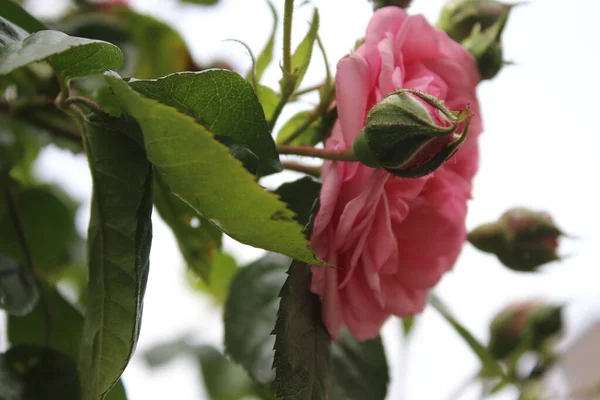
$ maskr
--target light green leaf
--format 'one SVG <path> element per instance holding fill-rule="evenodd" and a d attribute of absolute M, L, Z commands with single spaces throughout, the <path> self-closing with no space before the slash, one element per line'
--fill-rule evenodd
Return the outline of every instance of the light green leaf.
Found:
<path fill-rule="evenodd" d="M 267 0 L 267 3 L 270 9 L 273 19 L 273 25 L 272 30 L 267 43 L 262 51 L 259 55 L 256 61 L 255 67 L 255 71 L 249 71 L 247 78 L 249 81 L 253 72 L 255 75 L 254 80 L 257 85 L 260 81 L 266 68 L 271 64 L 273 57 L 273 52 L 275 37 L 277 31 L 277 27 L 279 22 L 277 11 L 271 1 Z"/>
<path fill-rule="evenodd" d="M 180 197 L 206 218 L 212 221 L 233 238 L 245 244 L 281 253 L 311 263 L 320 263 L 308 249 L 308 243 L 302 234 L 303 228 L 294 219 L 294 214 L 281 202 L 258 185 L 251 174 L 244 169 L 240 163 L 229 155 L 227 148 L 214 140 L 212 133 L 189 117 L 172 108 L 144 97 L 137 93 L 116 76 L 106 75 L 107 80 L 126 111 L 138 121 L 143 131 L 147 157 L 175 195 Z"/>
<path fill-rule="evenodd" d="M 211 264 L 210 274 L 207 280 L 200 279 L 196 278 L 195 287 L 209 294 L 220 303 L 223 305 L 228 298 L 230 284 L 234 276 L 239 269 L 236 260 L 230 255 L 216 249 L 213 253 L 212 266 Z"/>
<path fill-rule="evenodd" d="M 154 203 L 161 218 L 169 225 L 175 236 L 182 254 L 189 267 L 206 281 L 210 281 L 214 255 L 221 247 L 222 231 L 208 220 L 201 216 L 187 204 L 179 198 L 172 194 L 169 188 L 159 174 L 155 174 L 154 181 Z"/>
<path fill-rule="evenodd" d="M 181 112 L 193 118 L 208 129 L 228 146 L 239 145 L 247 149 L 259 159 L 251 169 L 261 176 L 281 171 L 281 167 L 273 139 L 270 134 L 266 120 L 252 86 L 237 73 L 224 70 L 209 70 L 201 73 L 180 73 L 154 80 L 147 80 L 130 82 L 131 87 L 145 96 L 177 109 Z"/>
<path fill-rule="evenodd" d="M 374 339 L 358 342 L 347 329 L 343 329 L 337 341 L 332 344 L 331 349 L 333 365 L 334 381 L 333 390 L 330 399 L 356 400 L 385 400 L 389 378 L 387 362 L 382 341 L 380 335 Z"/>
<path fill-rule="evenodd" d="M 0 381 L 0 393 L 3 399 L 10 400 L 53 400 L 59 398 L 63 400 L 80 400 L 80 383 L 74 361 L 65 355 L 49 348 L 30 345 L 13 346 L 3 357 L 0 366 Z M 3 379 L 8 375 L 20 382 L 20 388 L 16 390 L 12 389 L 12 393 L 5 391 Z"/>
<path fill-rule="evenodd" d="M 467 345 L 471 348 L 480 361 L 484 370 L 504 380 L 509 380 L 500 365 L 496 361 L 494 357 L 489 352 L 470 332 L 455 319 L 447 308 L 439 298 L 434 294 L 430 294 L 429 300 L 429 304 L 434 307 L 465 341 Z"/>
<path fill-rule="evenodd" d="M 257 84 L 255 91 L 263 110 L 266 119 L 271 120 L 274 112 L 279 101 L 279 97 L 275 91 L 269 87 Z"/>
<path fill-rule="evenodd" d="M 402 330 L 405 337 L 408 337 L 412 331 L 413 328 L 416 321 L 416 317 L 414 316 L 409 316 L 401 319 Z"/>
<path fill-rule="evenodd" d="M 119 68 L 123 61 L 123 56 L 118 47 L 106 42 L 75 37 L 71 37 L 61 32 L 49 30 L 39 31 L 28 36 L 26 32 L 0 17 L 0 75 L 5 75 L 19 68 L 35 62 L 44 61 L 50 62 L 57 73 L 65 80 L 84 77 L 99 74 L 107 70 Z"/>
<path fill-rule="evenodd" d="M 139 333 L 143 300 L 148 272 L 149 253 L 151 240 L 152 183 L 151 166 L 146 159 L 143 150 L 131 139 L 121 131 L 127 126 L 120 118 L 105 119 L 92 115 L 87 118 L 85 132 L 93 184 L 92 210 L 88 236 L 88 247 L 90 275 L 88 309 L 85 317 L 79 367 L 82 372 L 83 400 L 96 400 L 102 397 L 115 383 L 125 368 L 134 349 Z"/>
<path fill-rule="evenodd" d="M 318 296 L 310 292 L 308 288 L 310 283 L 311 273 L 309 265 L 294 260 L 289 270 L 289 275 L 280 293 L 281 300 L 274 331 L 276 336 L 274 366 L 276 373 L 275 385 L 278 399 L 311 400 L 328 399 L 331 385 L 332 372 L 330 346 L 330 337 L 323 323 L 321 315 L 321 305 Z"/>
<path fill-rule="evenodd" d="M 278 295 L 286 278 L 286 271 L 291 262 L 291 258 L 272 253 L 270 253 L 257 261 L 240 270 L 231 283 L 230 295 L 225 306 L 224 320 L 225 324 L 225 345 L 227 353 L 232 359 L 244 367 L 251 377 L 261 384 L 271 384 L 275 377 L 275 372 L 272 368 L 273 362 L 275 337 L 271 335 L 276 319 L 277 310 L 279 305 Z"/>
<path fill-rule="evenodd" d="M 0 17 L 2 17 L 16 25 L 30 32 L 34 32 L 48 29 L 45 25 L 30 14 L 18 4 L 12 0 L 0 0 Z"/>

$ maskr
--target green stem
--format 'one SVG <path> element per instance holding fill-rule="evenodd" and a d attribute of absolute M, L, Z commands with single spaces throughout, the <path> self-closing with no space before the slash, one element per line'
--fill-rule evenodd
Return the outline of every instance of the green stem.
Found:
<path fill-rule="evenodd" d="M 321 83 L 306 88 L 301 90 L 296 91 L 292 96 L 293 99 L 295 99 L 303 95 L 311 92 L 316 90 L 320 90 L 324 85 L 325 84 Z"/>
<path fill-rule="evenodd" d="M 290 97 L 290 94 L 282 93 L 281 97 L 274 110 L 271 118 L 269 122 L 269 128 L 270 132 L 273 132 L 274 127 L 284 107 L 288 101 Z"/>
<path fill-rule="evenodd" d="M 283 68 L 285 72 L 290 73 L 291 71 L 291 33 L 293 14 L 294 0 L 285 0 L 284 13 L 283 51 Z"/>
<path fill-rule="evenodd" d="M 358 161 L 352 148 L 340 150 L 334 150 L 322 149 L 309 146 L 278 145 L 277 149 L 280 154 L 287 155 L 298 155 L 337 161 Z"/>
<path fill-rule="evenodd" d="M 72 105 L 77 106 L 85 106 L 93 112 L 100 115 L 105 116 L 109 116 L 109 113 L 102 109 L 98 104 L 91 100 L 87 98 L 80 96 L 71 96 L 62 102 L 66 106 Z"/>
<path fill-rule="evenodd" d="M 321 176 L 321 167 L 317 166 L 310 166 L 303 164 L 291 161 L 282 161 L 281 164 L 284 169 L 286 169 L 298 172 L 305 173 L 311 176 L 318 178 Z"/>

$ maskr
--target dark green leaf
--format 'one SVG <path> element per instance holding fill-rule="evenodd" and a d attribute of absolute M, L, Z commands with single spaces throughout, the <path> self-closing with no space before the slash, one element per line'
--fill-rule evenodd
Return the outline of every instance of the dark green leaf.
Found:
<path fill-rule="evenodd" d="M 25 235 L 36 262 L 36 267 L 48 273 L 58 273 L 70 259 L 69 249 L 76 236 L 74 224 L 75 216 L 75 206 L 57 187 L 33 187 L 23 189 L 16 193 L 16 205 L 19 211 Z M 12 227 L 12 223 L 9 215 L 0 213 L 0 251 L 12 257 L 21 262 L 25 261 L 16 231 Z"/>
<path fill-rule="evenodd" d="M 54 400 L 58 398 L 62 400 L 80 400 L 80 385 L 74 361 L 65 355 L 54 350 L 37 346 L 23 345 L 13 347 L 4 355 L 0 375 L 10 374 L 13 378 L 21 382 L 21 389 L 6 400 Z M 0 386 L 0 394 L 4 400 L 5 393 L 4 388 Z"/>
<path fill-rule="evenodd" d="M 296 213 L 296 219 L 301 225 L 306 226 L 309 222 L 313 206 L 315 201 L 319 196 L 321 188 L 321 184 L 310 177 L 304 177 L 295 181 L 282 184 L 279 188 L 276 189 L 275 193 L 279 195 L 281 200 L 287 203 L 289 209 L 290 209 Z"/>
<path fill-rule="evenodd" d="M 213 252 L 213 263 L 210 270 L 210 274 L 207 280 L 197 279 L 195 287 L 207 293 L 208 293 L 220 303 L 225 303 L 228 297 L 230 284 L 234 276 L 239 268 L 235 259 L 230 255 L 221 251 L 217 250 Z"/>
<path fill-rule="evenodd" d="M 272 30 L 267 43 L 262 51 L 257 58 L 254 72 L 255 76 L 255 83 L 258 84 L 259 83 L 266 68 L 271 64 L 273 57 L 273 52 L 275 37 L 277 31 L 277 27 L 279 22 L 277 11 L 271 1 L 267 0 L 267 3 L 270 9 L 273 19 L 273 25 Z M 249 79 L 253 71 L 249 71 L 247 79 Z"/>
<path fill-rule="evenodd" d="M 118 47 L 106 42 L 75 37 L 71 37 L 61 32 L 48 30 L 40 31 L 28 36 L 26 32 L 0 17 L 0 75 L 5 75 L 19 68 L 32 63 L 46 60 L 51 63 L 57 73 L 65 80 L 84 77 L 102 73 L 107 70 L 119 68 L 123 61 L 123 56 Z"/>
<path fill-rule="evenodd" d="M 276 143 L 281 144 L 282 143 L 299 146 L 313 146 L 323 140 L 323 122 L 321 118 L 317 118 L 304 129 L 301 135 L 288 142 L 288 138 L 299 128 L 304 124 L 314 111 L 301 111 L 287 121 L 278 133 Z"/>
<path fill-rule="evenodd" d="M 275 91 L 269 87 L 257 84 L 255 88 L 255 92 L 262 107 L 266 119 L 270 121 L 279 101 L 279 97 Z"/>
<path fill-rule="evenodd" d="M 275 379 L 275 374 L 272 368 L 274 354 L 273 349 L 275 338 L 271 333 L 276 320 L 276 316 L 279 303 L 278 295 L 286 278 L 286 271 L 291 261 L 288 257 L 270 253 L 264 257 L 244 268 L 237 274 L 231 284 L 229 297 L 226 303 L 224 316 L 225 326 L 225 345 L 228 355 L 235 361 L 245 368 L 253 379 L 262 384 L 269 384 Z"/>
<path fill-rule="evenodd" d="M 8 320 L 8 339 L 12 345 L 43 345 L 67 355 L 74 360 L 78 360 L 79 350 L 78 343 L 80 343 L 83 323 L 83 314 L 62 297 L 55 288 L 45 288 L 44 292 L 43 303 L 38 303 L 31 313 L 21 317 L 11 316 Z M 46 342 L 46 334 L 49 334 L 49 342 Z"/>
<path fill-rule="evenodd" d="M 107 80 L 124 107 L 139 123 L 143 132 L 147 157 L 175 195 L 183 199 L 206 218 L 212 221 L 233 238 L 245 244 L 278 252 L 312 263 L 320 263 L 308 249 L 308 243 L 302 233 L 303 229 L 293 218 L 293 214 L 273 195 L 268 193 L 256 183 L 253 176 L 244 169 L 240 163 L 229 155 L 227 148 L 214 140 L 212 133 L 189 117 L 172 108 L 142 96 L 117 77 L 107 75 Z"/>
<path fill-rule="evenodd" d="M 273 139 L 270 134 L 266 120 L 252 86 L 237 73 L 224 70 L 209 70 L 201 73 L 184 73 L 174 74 L 157 80 L 135 81 L 130 83 L 131 87 L 145 96 L 175 108 L 194 119 L 219 137 L 228 137 L 224 143 L 230 146 L 235 144 L 244 146 L 259 158 L 255 169 L 259 176 L 281 171 L 281 167 Z"/>
<path fill-rule="evenodd" d="M 484 370 L 504 380 L 508 380 L 501 366 L 497 363 L 495 359 L 483 345 L 464 327 L 455 319 L 447 308 L 439 298 L 433 294 L 430 294 L 429 301 L 430 305 L 434 307 L 465 341 L 467 345 L 471 348 L 480 361 Z"/>
<path fill-rule="evenodd" d="M 159 174 L 155 174 L 154 183 L 154 203 L 159 214 L 172 230 L 177 240 L 181 252 L 189 267 L 206 281 L 210 280 L 214 254 L 221 246 L 222 232 L 208 220 L 201 216 L 193 209 L 179 198 L 173 195 L 163 179 Z"/>
<path fill-rule="evenodd" d="M 148 272 L 149 253 L 151 240 L 152 170 L 142 149 L 131 139 L 122 132 L 125 122 L 117 118 L 104 119 L 91 115 L 87 120 L 85 132 L 93 184 L 92 210 L 88 236 L 90 278 L 88 308 L 85 318 L 80 359 L 84 399 L 96 399 L 103 396 L 116 382 L 129 361 L 139 334 L 143 300 Z"/>
<path fill-rule="evenodd" d="M 384 348 L 380 337 L 362 342 L 358 342 L 347 330 L 343 330 L 339 338 L 331 347 L 334 377 L 332 399 L 357 400 L 385 400 L 389 378 Z"/>
<path fill-rule="evenodd" d="M 34 308 L 39 298 L 39 293 L 34 279 L 24 266 L 18 264 L 13 260 L 0 253 L 0 308 L 5 310 L 9 313 L 15 315 L 26 315 Z"/>
<path fill-rule="evenodd" d="M 0 17 L 2 17 L 16 25 L 30 32 L 35 32 L 48 29 L 44 24 L 31 15 L 17 3 L 11 0 L 0 0 Z"/>
<path fill-rule="evenodd" d="M 289 275 L 280 293 L 281 300 L 274 331 L 276 336 L 274 366 L 276 373 L 276 391 L 278 399 L 287 400 L 315 400 L 328 399 L 331 385 L 332 366 L 331 365 L 330 338 L 321 318 L 321 306 L 319 298 L 308 290 L 311 276 L 310 265 L 297 261 L 293 261 L 289 271 Z"/>
<path fill-rule="evenodd" d="M 186 44 L 179 33 L 167 24 L 152 17 L 138 13 L 128 8 L 119 7 L 112 10 L 119 18 L 125 29 L 130 35 L 137 51 L 135 72 L 134 77 L 146 79 L 165 75 L 175 72 L 191 70 L 193 66 L 192 58 Z"/>

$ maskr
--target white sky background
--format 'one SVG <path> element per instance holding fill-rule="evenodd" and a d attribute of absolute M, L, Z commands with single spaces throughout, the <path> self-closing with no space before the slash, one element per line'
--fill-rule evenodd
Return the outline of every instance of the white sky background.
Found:
<path fill-rule="evenodd" d="M 600 2 L 596 0 L 532 0 L 529 5 L 515 9 L 504 35 L 505 58 L 515 62 L 492 81 L 481 84 L 479 91 L 485 129 L 481 139 L 481 165 L 467 222 L 470 228 L 496 218 L 509 207 L 523 206 L 550 211 L 561 228 L 577 238 L 562 240 L 561 253 L 570 256 L 563 262 L 550 264 L 537 274 L 514 273 L 501 266 L 494 257 L 476 251 L 467 243 L 453 272 L 448 273 L 436 291 L 450 306 L 460 321 L 485 343 L 488 336 L 487 327 L 492 316 L 510 301 L 539 297 L 572 304 L 567 310 L 568 338 L 575 337 L 600 316 L 600 272 L 597 260 L 600 247 L 600 214 L 597 209 L 600 202 L 597 173 L 600 169 L 598 126 L 600 53 L 597 42 L 600 37 Z M 137 352 L 124 376 L 130 400 L 164 399 L 193 400 L 205 399 L 196 362 L 191 359 L 181 359 L 164 368 L 149 370 L 140 355 L 156 343 L 191 333 L 194 342 L 221 345 L 222 326 L 220 310 L 208 299 L 189 289 L 184 282 L 184 264 L 173 237 L 162 221 L 155 217 L 155 231 L 142 330 Z M 398 319 L 391 319 L 384 329 L 392 380 L 388 399 L 445 400 L 457 386 L 478 369 L 477 359 L 448 325 L 432 310 L 428 309 L 418 320 L 406 354 L 399 338 Z M 134 8 L 169 22 L 184 35 L 197 61 L 203 63 L 217 57 L 229 60 L 244 73 L 250 64 L 244 48 L 225 39 L 241 39 L 258 55 L 271 30 L 271 17 L 266 4 L 260 0 L 221 0 L 222 5 L 212 8 L 178 6 L 174 0 L 134 0 Z M 338 59 L 351 49 L 356 39 L 363 35 L 372 11 L 367 0 L 313 0 L 321 15 L 321 34 L 333 70 Z M 39 177 L 61 183 L 69 193 L 84 203 L 78 218 L 80 232 L 86 231 L 91 183 L 85 159 L 52 149 L 45 152 L 38 166 Z M 410 13 L 422 13 L 434 23 L 444 2 L 440 0 L 414 0 Z M 312 9 L 310 5 L 297 10 L 292 40 L 298 44 L 307 28 Z M 242 264 L 257 258 L 262 251 L 237 245 L 229 241 L 226 245 Z M 316 50 L 313 64 L 304 82 L 307 86 L 323 79 L 324 71 L 320 56 Z M 280 73 L 275 63 L 267 72 L 265 83 L 276 88 Z M 58 2 L 36 0 L 40 13 L 56 13 Z M 269 178 L 266 184 L 273 186 L 296 175 L 289 173 Z M 281 28 L 276 43 L 276 60 L 280 60 Z M 279 10 L 283 9 L 283 0 L 274 0 Z M 285 121 L 293 112 L 288 110 L 280 120 Z M 462 398 L 476 398 L 476 391 Z M 497 398 L 515 398 L 514 394 Z"/>

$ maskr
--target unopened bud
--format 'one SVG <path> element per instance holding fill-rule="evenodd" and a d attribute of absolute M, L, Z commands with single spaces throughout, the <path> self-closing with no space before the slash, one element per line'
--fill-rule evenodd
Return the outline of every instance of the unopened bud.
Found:
<path fill-rule="evenodd" d="M 562 306 L 551 305 L 538 301 L 528 301 L 510 305 L 495 316 L 490 325 L 490 341 L 487 349 L 497 359 L 505 359 L 517 351 L 542 351 L 545 344 L 563 331 Z"/>
<path fill-rule="evenodd" d="M 409 7 L 412 0 L 371 0 L 373 3 L 373 9 L 375 10 L 383 7 L 390 6 L 396 6 L 402 8 L 407 8 Z"/>
<path fill-rule="evenodd" d="M 563 235 L 562 231 L 555 225 L 550 215 L 544 212 L 537 212 L 522 208 L 514 208 L 503 214 L 497 222 L 490 223 L 479 226 L 468 234 L 467 238 L 469 242 L 482 251 L 495 254 L 502 263 L 509 268 L 517 271 L 530 272 L 534 271 L 543 264 L 560 259 L 557 252 L 559 237 Z"/>
<path fill-rule="evenodd" d="M 428 93 L 409 89 L 402 89 L 387 96 L 369 111 L 364 128 L 357 136 L 354 143 L 354 151 L 357 157 L 363 164 L 375 168 L 385 168 L 388 172 L 401 177 L 419 177 L 429 174 L 438 168 L 447 160 L 451 158 L 466 138 L 471 118 L 468 107 L 458 112 L 449 111 L 441 101 Z"/>

